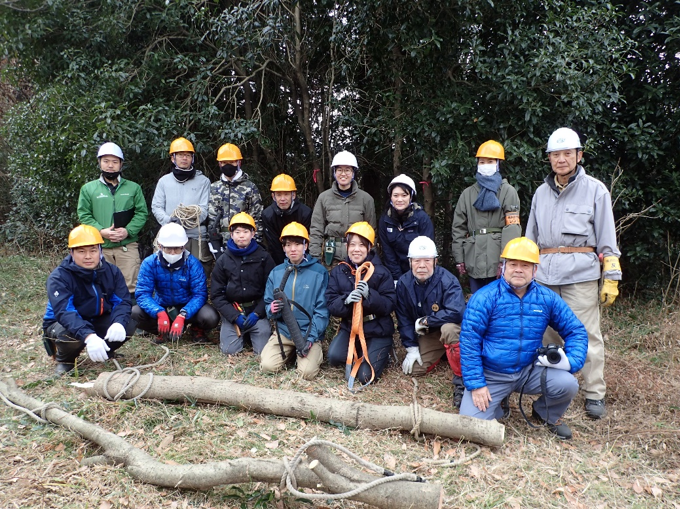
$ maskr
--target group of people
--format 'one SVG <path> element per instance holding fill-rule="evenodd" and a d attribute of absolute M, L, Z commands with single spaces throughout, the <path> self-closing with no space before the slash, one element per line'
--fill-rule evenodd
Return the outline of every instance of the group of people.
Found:
<path fill-rule="evenodd" d="M 525 237 L 521 237 L 519 194 L 501 175 L 504 147 L 493 139 L 482 144 L 477 153 L 476 183 L 461 194 L 453 218 L 453 254 L 459 275 L 467 274 L 473 294 L 467 305 L 458 278 L 438 264 L 433 222 L 416 201 L 416 183 L 406 175 L 397 175 L 387 187 L 388 201 L 378 224 L 373 198 L 357 186 L 358 161 L 352 153 L 343 150 L 332 159 L 333 184 L 320 195 L 313 210 L 297 200 L 295 181 L 281 173 L 271 183 L 272 204 L 264 210 L 259 190 L 242 169 L 242 154 L 236 145 L 225 144 L 217 151 L 221 177 L 213 183 L 194 167 L 194 147 L 185 137 L 173 141 L 169 149 L 172 171 L 159 180 L 150 207 L 161 227 L 155 241 L 157 251 L 140 262 L 136 237 L 148 218 L 140 186 L 121 177 L 124 160 L 121 148 L 110 142 L 99 147 L 100 178 L 82 186 L 78 207 L 81 224 L 69 234 L 69 254 L 47 279 L 48 302 L 43 324 L 45 349 L 55 358 L 58 375 L 72 370 L 83 348 L 94 362 L 104 361 L 139 328 L 156 335 L 156 342 L 177 341 L 188 328 L 195 343 L 208 343 L 207 333 L 220 324 L 219 347 L 225 355 L 237 355 L 249 341 L 264 372 L 277 372 L 293 362 L 304 379 L 317 376 L 323 360 L 322 343 L 332 315 L 340 321 L 338 329 L 327 350 L 330 366 L 343 366 L 350 390 L 380 378 L 393 351 L 394 318 L 406 353 L 401 366 L 405 375 L 425 375 L 444 359 L 453 370 L 453 404 L 462 414 L 489 419 L 508 415 L 511 392 L 542 395 L 533 405 L 533 417 L 562 439 L 572 434 L 559 420 L 579 388 L 573 374 L 582 369 L 588 416 L 604 417 L 604 350 L 599 325 L 599 301 L 610 306 L 618 294 L 617 283 L 621 277 L 610 196 L 606 188 L 579 165 L 583 153 L 578 134 L 564 127 L 551 135 L 547 151 L 552 170 L 533 198 Z"/>

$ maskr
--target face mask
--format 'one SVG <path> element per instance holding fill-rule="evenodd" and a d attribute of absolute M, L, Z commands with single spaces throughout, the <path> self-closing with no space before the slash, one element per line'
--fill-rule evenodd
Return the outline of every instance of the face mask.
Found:
<path fill-rule="evenodd" d="M 116 181 L 121 174 L 121 172 L 120 171 L 116 172 L 106 172 L 102 171 L 101 173 L 104 179 L 107 180 L 112 181 Z"/>
<path fill-rule="evenodd" d="M 477 169 L 478 173 L 479 173 L 484 176 L 491 176 L 496 173 L 497 169 L 497 164 L 478 164 L 478 168 Z"/>
<path fill-rule="evenodd" d="M 229 178 L 233 177 L 236 173 L 238 169 L 238 165 L 225 164 L 227 165 L 221 166 L 221 171 L 225 176 Z"/>
<path fill-rule="evenodd" d="M 162 253 L 162 254 L 165 260 L 171 265 L 177 262 L 183 257 L 183 253 L 175 254 L 169 254 L 165 252 Z"/>

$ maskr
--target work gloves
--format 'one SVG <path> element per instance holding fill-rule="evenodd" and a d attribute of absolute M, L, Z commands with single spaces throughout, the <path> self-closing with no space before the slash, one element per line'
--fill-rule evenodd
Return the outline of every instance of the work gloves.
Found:
<path fill-rule="evenodd" d="M 245 328 L 244 325 L 246 320 L 246 316 L 242 314 L 239 314 L 234 323 L 242 330 Z"/>
<path fill-rule="evenodd" d="M 460 276 L 464 275 L 467 273 L 465 263 L 459 263 L 455 265 L 458 271 Z"/>
<path fill-rule="evenodd" d="M 428 327 L 429 326 L 424 323 L 425 322 L 427 317 L 422 317 L 418 319 L 417 319 L 415 323 L 415 330 L 416 334 L 421 335 L 425 334 L 427 331 Z"/>
<path fill-rule="evenodd" d="M 353 304 L 361 301 L 362 297 L 362 296 L 358 289 L 353 289 L 344 301 L 345 305 L 353 305 Z"/>
<path fill-rule="evenodd" d="M 368 283 L 365 281 L 359 281 L 357 284 L 356 290 L 359 291 L 359 292 L 363 299 L 367 299 L 369 294 L 369 290 Z"/>
<path fill-rule="evenodd" d="M 536 365 L 538 365 L 549 368 L 559 369 L 567 371 L 570 371 L 571 367 L 570 363 L 563 349 L 561 347 L 557 350 L 561 357 L 560 362 L 556 364 L 553 364 L 548 361 L 546 355 L 539 355 L 537 359 Z"/>
<path fill-rule="evenodd" d="M 259 320 L 259 316 L 255 313 L 251 312 L 247 317 L 244 322 L 243 326 L 245 329 L 249 329 L 253 327 L 257 322 Z"/>
<path fill-rule="evenodd" d="M 618 287 L 618 281 L 608 279 L 604 279 L 600 293 L 600 301 L 603 307 L 608 307 L 612 305 L 619 294 Z"/>
<path fill-rule="evenodd" d="M 186 317 L 182 314 L 179 314 L 175 319 L 172 324 L 170 330 L 169 337 L 170 341 L 179 341 L 180 337 L 181 337 L 184 330 L 185 321 Z"/>
<path fill-rule="evenodd" d="M 108 358 L 107 352 L 111 350 L 110 349 L 104 340 L 95 334 L 89 334 L 85 340 L 88 355 L 90 359 L 94 362 L 105 362 Z"/>
<path fill-rule="evenodd" d="M 158 333 L 163 336 L 167 335 L 170 331 L 170 320 L 167 313 L 164 309 L 163 311 L 159 312 L 157 316 L 157 321 Z"/>
<path fill-rule="evenodd" d="M 281 311 L 283 306 L 283 304 L 281 300 L 275 300 L 271 302 L 270 307 L 270 312 L 272 316 L 278 315 Z"/>
<path fill-rule="evenodd" d="M 108 328 L 107 333 L 104 339 L 110 342 L 121 342 L 125 341 L 126 337 L 126 332 L 124 327 L 119 323 L 115 322 Z"/>
<path fill-rule="evenodd" d="M 406 347 L 406 356 L 402 364 L 402 369 L 404 374 L 412 374 L 413 366 L 417 360 L 420 366 L 424 365 L 423 364 L 418 345 L 411 347 Z"/>

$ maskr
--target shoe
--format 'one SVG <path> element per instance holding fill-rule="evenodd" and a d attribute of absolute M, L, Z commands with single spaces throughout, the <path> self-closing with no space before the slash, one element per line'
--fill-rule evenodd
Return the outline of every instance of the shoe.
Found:
<path fill-rule="evenodd" d="M 57 363 L 55 370 L 55 376 L 61 376 L 67 373 L 68 373 L 74 369 L 75 365 L 74 363 L 63 363 L 59 362 L 61 363 Z"/>
<path fill-rule="evenodd" d="M 192 338 L 194 344 L 209 344 L 210 342 L 203 329 L 195 327 L 192 327 L 191 332 L 192 330 Z"/>
<path fill-rule="evenodd" d="M 554 434 L 559 438 L 563 440 L 568 440 L 572 438 L 572 434 L 571 430 L 567 425 L 563 423 L 555 424 L 548 423 L 532 408 L 532 417 L 537 421 L 545 426 L 547 430 Z"/>
<path fill-rule="evenodd" d="M 503 412 L 502 417 L 501 415 L 500 420 L 505 420 L 509 418 L 511 413 L 510 407 L 509 404 L 509 396 L 507 396 L 501 401 L 500 405 L 501 409 Z"/>
<path fill-rule="evenodd" d="M 454 409 L 459 409 L 461 405 L 465 389 L 462 377 L 455 375 L 453 377 L 453 385 L 454 389 L 453 394 L 453 400 L 452 404 Z"/>
<path fill-rule="evenodd" d="M 606 409 L 604 399 L 598 400 L 586 399 L 584 404 L 586 415 L 590 418 L 595 420 L 600 419 L 606 416 Z"/>

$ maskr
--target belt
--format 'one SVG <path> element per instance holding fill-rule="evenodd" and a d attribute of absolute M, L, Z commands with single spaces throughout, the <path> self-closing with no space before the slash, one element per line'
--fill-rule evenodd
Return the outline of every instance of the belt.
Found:
<path fill-rule="evenodd" d="M 240 303 L 241 307 L 245 309 L 246 308 L 252 307 L 258 302 L 254 301 L 248 301 L 250 302 L 246 302 Z"/>
<path fill-rule="evenodd" d="M 336 242 L 345 243 L 346 243 L 346 237 L 329 237 L 335 240 Z"/>
<path fill-rule="evenodd" d="M 366 322 L 374 320 L 377 318 L 375 314 L 371 314 L 369 315 L 365 315 L 363 318 L 363 322 Z"/>
<path fill-rule="evenodd" d="M 575 253 L 591 253 L 595 252 L 595 247 L 576 247 L 560 246 L 555 248 L 545 248 L 540 250 L 540 255 L 547 254 Z"/>
<path fill-rule="evenodd" d="M 502 228 L 484 228 L 482 229 L 474 230 L 472 234 L 474 235 L 472 236 L 487 234 L 498 233 L 502 233 Z"/>

